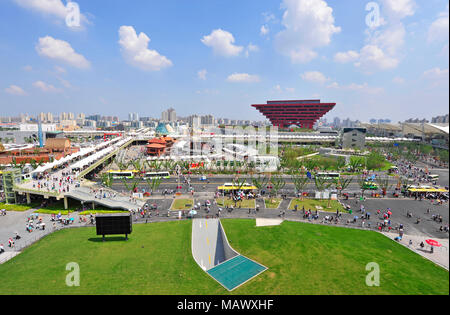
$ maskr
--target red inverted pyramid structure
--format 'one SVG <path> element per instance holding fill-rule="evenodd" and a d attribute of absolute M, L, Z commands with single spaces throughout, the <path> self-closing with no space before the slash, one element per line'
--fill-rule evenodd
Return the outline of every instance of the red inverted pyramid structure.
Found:
<path fill-rule="evenodd" d="M 331 110 L 337 103 L 321 103 L 320 100 L 289 100 L 287 101 L 267 101 L 267 104 L 255 104 L 251 106 L 259 110 L 262 114 L 268 118 L 274 126 L 285 128 L 291 125 L 297 125 L 303 128 L 307 128 L 312 129 L 314 124 L 318 120 Z"/>

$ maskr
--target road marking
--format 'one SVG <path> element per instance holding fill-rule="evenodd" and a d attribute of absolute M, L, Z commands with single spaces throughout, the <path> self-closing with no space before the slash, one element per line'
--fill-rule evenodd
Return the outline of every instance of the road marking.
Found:
<path fill-rule="evenodd" d="M 211 267 L 211 255 L 209 253 L 208 257 L 209 255 L 209 263 Z"/>
<path fill-rule="evenodd" d="M 208 246 L 210 244 L 208 236 L 206 239 L 207 241 Z"/>

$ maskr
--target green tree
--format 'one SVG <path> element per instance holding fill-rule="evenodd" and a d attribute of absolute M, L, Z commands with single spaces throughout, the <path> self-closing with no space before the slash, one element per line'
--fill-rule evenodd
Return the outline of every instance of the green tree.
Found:
<path fill-rule="evenodd" d="M 339 191 L 339 195 L 341 196 L 342 195 L 342 191 L 346 189 L 351 183 L 353 179 L 350 177 L 345 178 L 341 177 L 339 178 L 334 179 L 335 188 Z"/>
<path fill-rule="evenodd" d="M 383 196 L 385 196 L 387 191 L 394 185 L 389 183 L 389 178 L 387 177 L 377 177 L 376 181 L 378 185 L 381 189 L 383 193 Z"/>
<path fill-rule="evenodd" d="M 344 157 L 340 156 L 338 158 L 337 156 L 336 163 L 336 167 L 338 171 L 344 168 L 346 164 L 346 161 Z"/>
<path fill-rule="evenodd" d="M 384 156 L 377 152 L 373 151 L 367 157 L 366 161 L 366 165 L 368 170 L 374 170 L 383 168 L 386 162 L 386 160 Z"/>
<path fill-rule="evenodd" d="M 263 174 L 258 174 L 258 176 L 254 176 L 252 173 L 251 178 L 252 184 L 256 187 L 257 187 L 259 194 L 261 194 L 262 189 L 266 187 L 269 181 L 269 177 Z"/>
<path fill-rule="evenodd" d="M 314 176 L 314 183 L 318 191 L 321 192 L 331 187 L 333 183 L 333 181 L 322 177 Z"/>
<path fill-rule="evenodd" d="M 303 174 L 298 174 L 292 173 L 291 176 L 291 178 L 293 182 L 297 193 L 298 193 L 301 195 L 301 199 L 303 199 L 303 192 L 304 188 L 308 185 L 309 181 L 309 178 Z"/>
<path fill-rule="evenodd" d="M 350 157 L 349 166 L 353 172 L 356 172 L 362 169 L 365 163 L 365 159 L 362 157 L 354 156 L 352 156 Z"/>
<path fill-rule="evenodd" d="M 113 182 L 112 178 L 111 173 L 103 173 L 102 176 L 102 181 L 103 185 L 109 188 L 111 188 L 113 183 Z"/>
<path fill-rule="evenodd" d="M 362 194 L 361 196 L 364 197 L 365 189 L 366 191 L 366 186 L 367 178 L 365 176 L 361 175 L 359 175 L 357 181 L 359 186 Z"/>
<path fill-rule="evenodd" d="M 158 189 L 162 181 L 163 180 L 159 177 L 154 177 L 150 179 L 146 178 L 147 186 L 148 184 L 149 190 L 151 191 L 152 195 L 154 191 Z"/>
<path fill-rule="evenodd" d="M 272 176 L 270 180 L 272 184 L 275 197 L 277 197 L 278 196 L 278 192 L 285 187 L 286 183 L 286 182 L 282 176 L 280 176 L 274 175 L 276 176 Z"/>

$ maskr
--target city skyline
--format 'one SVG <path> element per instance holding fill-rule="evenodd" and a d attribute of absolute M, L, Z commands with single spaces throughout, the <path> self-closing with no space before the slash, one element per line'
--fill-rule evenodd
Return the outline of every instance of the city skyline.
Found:
<path fill-rule="evenodd" d="M 448 113 L 448 1 L 439 0 L 425 1 L 406 0 L 401 2 L 386 0 L 374 1 L 380 8 L 380 23 L 376 28 L 368 25 L 366 19 L 372 11 L 365 10 L 367 3 L 292 0 L 266 1 L 221 4 L 215 0 L 181 4 L 175 1 L 160 3 L 137 2 L 132 5 L 122 1 L 109 8 L 95 1 L 78 1 L 81 13 L 81 26 L 74 28 L 68 26 L 61 11 L 51 10 L 45 5 L 48 0 L 7 0 L 0 3 L 0 66 L 3 74 L 0 78 L 0 94 L 1 116 L 12 116 L 27 112 L 31 114 L 79 111 L 89 114 L 103 113 L 124 118 L 131 112 L 157 118 L 167 108 L 173 107 L 179 116 L 185 117 L 197 113 L 233 119 L 265 120 L 251 105 L 273 99 L 320 99 L 325 102 L 337 102 L 336 106 L 325 118 L 344 117 L 366 121 L 384 118 L 399 121 L 412 117 L 430 118 Z M 56 4 L 63 8 L 64 1 L 56 0 Z M 142 13 L 136 14 L 137 7 Z"/>

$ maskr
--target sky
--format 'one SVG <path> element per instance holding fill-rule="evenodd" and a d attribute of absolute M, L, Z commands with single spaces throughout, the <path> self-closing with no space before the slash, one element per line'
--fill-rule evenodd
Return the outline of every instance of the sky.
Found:
<path fill-rule="evenodd" d="M 320 99 L 324 102 L 337 102 L 336 107 L 324 117 L 330 120 L 337 117 L 363 121 L 388 118 L 396 122 L 411 118 L 430 118 L 448 113 L 449 95 L 449 0 L 384 0 L 372 1 L 350 0 L 121 0 L 0 0 L 0 116 L 12 116 L 24 113 L 35 115 L 41 112 L 68 112 L 117 116 L 125 120 L 130 112 L 137 112 L 141 116 L 160 118 L 161 112 L 173 106 L 179 116 L 206 114 L 233 119 L 264 120 L 263 116 L 249 105 L 265 103 L 270 100 Z"/>

